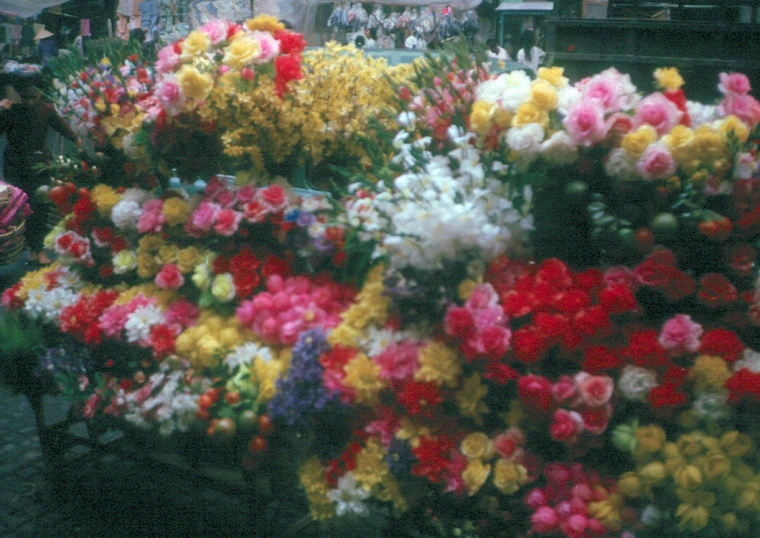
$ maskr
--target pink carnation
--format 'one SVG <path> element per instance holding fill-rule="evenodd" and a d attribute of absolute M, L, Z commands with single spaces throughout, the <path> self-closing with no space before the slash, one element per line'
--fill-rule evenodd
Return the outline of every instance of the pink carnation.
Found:
<path fill-rule="evenodd" d="M 143 211 L 138 221 L 137 228 L 140 233 L 155 233 L 160 232 L 165 222 L 165 217 L 162 211 L 163 205 L 163 201 L 157 198 L 146 201 L 142 207 Z"/>
<path fill-rule="evenodd" d="M 200 31 L 206 34 L 209 38 L 211 45 L 217 45 L 226 40 L 229 26 L 229 22 L 217 19 L 214 19 L 209 21 L 200 27 Z"/>
<path fill-rule="evenodd" d="M 224 236 L 229 237 L 236 233 L 239 227 L 240 222 L 242 218 L 242 213 L 229 209 L 221 209 L 216 213 L 215 218 L 216 222 L 213 227 L 218 234 Z"/>
<path fill-rule="evenodd" d="M 684 113 L 673 103 L 669 100 L 660 92 L 656 92 L 642 99 L 637 106 L 633 121 L 636 128 L 646 124 L 651 125 L 657 131 L 658 135 L 662 136 L 666 134 L 675 126 L 679 123 Z"/>
<path fill-rule="evenodd" d="M 676 162 L 671 153 L 665 145 L 660 143 L 655 143 L 647 147 L 642 155 L 636 163 L 636 169 L 642 178 L 648 180 L 668 178 L 675 173 L 677 167 Z"/>
<path fill-rule="evenodd" d="M 389 380 L 398 380 L 411 379 L 417 370 L 418 366 L 417 358 L 418 360 L 419 345 L 411 342 L 407 342 L 399 344 L 392 344 L 387 347 L 378 355 L 374 357 L 374 361 L 380 368 L 380 377 Z"/>
<path fill-rule="evenodd" d="M 604 112 L 601 104 L 597 101 L 594 100 L 590 101 L 584 101 L 570 111 L 563 121 L 563 124 L 568 133 L 577 144 L 583 146 L 590 146 L 603 140 L 607 134 L 608 126 L 604 119 Z"/>
<path fill-rule="evenodd" d="M 575 382 L 581 399 L 584 404 L 589 407 L 596 408 L 606 405 L 609 401 L 613 393 L 614 387 L 614 383 L 611 377 L 607 376 L 591 375 L 585 372 L 579 372 L 575 377 Z"/>
<path fill-rule="evenodd" d="M 179 299 L 169 306 L 165 314 L 165 319 L 168 324 L 177 324 L 186 327 L 194 325 L 200 313 L 199 308 L 191 301 L 184 299 Z"/>
<path fill-rule="evenodd" d="M 695 352 L 699 349 L 700 343 L 700 339 L 703 333 L 703 329 L 701 325 L 693 321 L 690 316 L 683 314 L 678 314 L 664 323 L 659 338 L 659 343 L 666 349 L 678 352 Z"/>
<path fill-rule="evenodd" d="M 548 506 L 541 506 L 531 517 L 531 533 L 543 534 L 552 532 L 559 524 L 559 518 L 554 509 Z"/>
<path fill-rule="evenodd" d="M 261 54 L 258 60 L 261 63 L 267 62 L 273 59 L 280 51 L 280 42 L 273 37 L 271 33 L 256 31 L 253 33 L 253 37 L 258 40 L 261 48 Z"/>
<path fill-rule="evenodd" d="M 165 73 L 171 72 L 176 68 L 180 61 L 179 54 L 175 51 L 174 46 L 170 44 L 160 50 L 157 55 L 158 59 L 155 63 L 155 68 L 158 72 Z"/>
<path fill-rule="evenodd" d="M 178 83 L 171 76 L 163 79 L 156 89 L 156 96 L 166 110 L 173 116 L 179 113 L 184 106 L 184 96 Z"/>
<path fill-rule="evenodd" d="M 724 117 L 731 115 L 735 116 L 747 124 L 751 128 L 760 122 L 760 102 L 750 95 L 728 94 L 718 107 L 719 114 Z"/>
<path fill-rule="evenodd" d="M 215 221 L 216 213 L 221 209 L 219 205 L 211 202 L 204 202 L 200 203 L 193 213 L 190 221 L 193 227 L 203 232 L 207 232 L 210 231 Z"/>
<path fill-rule="evenodd" d="M 749 78 L 745 75 L 741 73 L 724 73 L 726 72 L 720 74 L 720 82 L 718 86 L 719 91 L 726 96 L 731 95 L 747 95 L 751 89 Z"/>
<path fill-rule="evenodd" d="M 162 289 L 179 289 L 184 283 L 184 277 L 182 273 L 175 264 L 165 264 L 156 276 L 155 281 L 156 286 Z"/>

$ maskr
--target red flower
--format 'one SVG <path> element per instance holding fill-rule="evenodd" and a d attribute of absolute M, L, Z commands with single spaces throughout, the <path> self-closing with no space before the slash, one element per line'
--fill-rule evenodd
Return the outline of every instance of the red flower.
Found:
<path fill-rule="evenodd" d="M 667 408 L 674 408 L 679 407 L 685 404 L 687 400 L 685 395 L 677 391 L 676 387 L 671 384 L 667 384 L 659 387 L 651 388 L 648 399 L 651 406 L 656 409 Z"/>
<path fill-rule="evenodd" d="M 233 273 L 233 280 L 236 290 L 236 294 L 239 299 L 247 298 L 252 295 L 255 290 L 259 285 L 261 281 L 259 274 L 254 271 L 241 271 Z"/>
<path fill-rule="evenodd" d="M 736 403 L 746 398 L 756 402 L 760 400 L 760 373 L 754 373 L 748 369 L 744 368 L 737 372 L 724 383 L 724 387 L 729 391 L 729 403 Z"/>
<path fill-rule="evenodd" d="M 583 370 L 593 374 L 603 370 L 614 369 L 618 367 L 621 362 L 617 355 L 620 353 L 614 353 L 604 346 L 591 346 L 584 350 L 585 359 L 583 363 Z"/>
<path fill-rule="evenodd" d="M 398 402 L 412 415 L 418 415 L 422 413 L 427 417 L 432 417 L 432 409 L 443 402 L 443 396 L 439 387 L 435 383 L 429 382 L 422 383 L 414 381 L 407 382 L 397 397 Z"/>
<path fill-rule="evenodd" d="M 154 355 L 158 360 L 174 352 L 177 334 L 175 330 L 166 324 L 158 324 L 151 327 L 148 341 L 154 352 Z"/>
<path fill-rule="evenodd" d="M 443 474 L 447 467 L 449 462 L 447 457 L 454 448 L 454 442 L 444 435 L 438 435 L 437 438 L 426 436 L 421 436 L 419 446 L 413 449 L 413 455 L 417 458 L 418 463 L 412 467 L 411 473 L 416 476 L 424 477 L 434 483 L 439 483 L 443 481 Z"/>
<path fill-rule="evenodd" d="M 735 332 L 727 329 L 713 329 L 706 332 L 702 337 L 700 343 L 699 353 L 717 356 L 721 357 L 729 363 L 733 363 L 741 358 L 746 347 Z"/>
<path fill-rule="evenodd" d="M 285 30 L 277 30 L 274 35 L 276 39 L 280 41 L 280 50 L 281 54 L 299 53 L 303 51 L 306 45 L 306 41 L 303 34 L 292 32 Z"/>
<path fill-rule="evenodd" d="M 687 101 L 686 97 L 682 89 L 679 88 L 675 90 L 667 90 L 663 92 L 665 97 L 670 101 L 675 104 L 679 111 L 683 112 L 680 122 L 680 124 L 687 127 L 691 127 L 691 120 L 688 112 Z"/>
<path fill-rule="evenodd" d="M 739 243 L 728 249 L 726 253 L 727 263 L 737 276 L 745 277 L 750 275 L 754 267 L 757 255 L 755 248 L 751 245 L 747 243 Z"/>
<path fill-rule="evenodd" d="M 489 380 L 501 385 L 505 384 L 509 381 L 515 379 L 519 376 L 518 372 L 509 366 L 499 361 L 488 361 L 485 366 L 484 373 L 484 377 Z"/>
<path fill-rule="evenodd" d="M 630 288 L 622 284 L 616 284 L 605 289 L 601 292 L 599 300 L 601 306 L 611 314 L 621 314 L 635 309 L 637 304 L 636 297 Z"/>
<path fill-rule="evenodd" d="M 611 406 L 604 407 L 584 410 L 581 414 L 585 430 L 592 434 L 599 435 L 606 430 L 611 414 Z"/>
<path fill-rule="evenodd" d="M 644 330 L 630 334 L 629 343 L 627 347 L 623 349 L 622 354 L 638 366 L 648 368 L 655 368 L 663 366 L 668 360 L 667 351 L 659 344 L 659 333 L 655 330 Z"/>
<path fill-rule="evenodd" d="M 212 269 L 214 274 L 220 274 L 230 272 L 231 263 L 231 259 L 228 255 L 221 254 L 216 257 L 212 263 Z"/>
<path fill-rule="evenodd" d="M 301 71 L 301 57 L 299 54 L 292 53 L 288 54 L 283 54 L 275 58 L 275 68 L 276 72 L 275 79 L 276 92 L 281 98 L 287 89 L 287 85 L 290 81 L 302 79 L 303 75 Z"/>
<path fill-rule="evenodd" d="M 558 291 L 567 289 L 571 287 L 573 282 L 568 266 L 562 261 L 555 258 L 544 260 L 541 265 L 536 275 L 535 280 L 536 284 L 544 282 L 548 283 L 553 289 Z"/>
<path fill-rule="evenodd" d="M 591 297 L 586 291 L 579 289 L 572 289 L 567 291 L 558 293 L 554 298 L 554 306 L 561 313 L 567 315 L 571 315 L 590 306 L 591 306 Z"/>
<path fill-rule="evenodd" d="M 719 273 L 710 273 L 703 276 L 700 280 L 700 289 L 697 296 L 700 303 L 711 308 L 718 308 L 728 306 L 737 301 L 738 297 L 738 292 L 736 288 L 726 277 Z"/>
<path fill-rule="evenodd" d="M 469 308 L 463 307 L 452 306 L 448 308 L 444 322 L 444 327 L 448 335 L 462 339 L 466 339 L 475 335 L 476 331 L 475 320 L 473 312 Z"/>
<path fill-rule="evenodd" d="M 264 279 L 274 274 L 278 274 L 284 278 L 290 275 L 290 264 L 283 258 L 278 257 L 274 255 L 269 255 L 266 259 L 261 267 L 261 274 Z"/>
<path fill-rule="evenodd" d="M 527 364 L 535 363 L 543 354 L 548 348 L 545 344 L 544 340 L 533 326 L 527 326 L 519 329 L 513 334 L 512 343 L 512 349 L 519 360 Z"/>
<path fill-rule="evenodd" d="M 507 329 L 503 327 L 494 325 L 487 327 L 481 331 L 480 338 L 485 355 L 492 360 L 497 360 L 504 356 L 508 349 L 511 337 L 511 332 Z"/>
<path fill-rule="evenodd" d="M 548 379 L 532 374 L 521 377 L 518 381 L 518 394 L 521 402 L 530 409 L 536 409 L 544 411 L 548 411 L 552 398 L 552 386 Z"/>
<path fill-rule="evenodd" d="M 274 184 L 259 190 L 257 194 L 262 202 L 273 210 L 281 210 L 287 203 L 287 193 L 281 185 Z"/>
<path fill-rule="evenodd" d="M 522 317 L 528 314 L 532 311 L 532 299 L 531 294 L 515 290 L 510 290 L 501 294 L 502 307 L 506 315 L 512 318 Z"/>
<path fill-rule="evenodd" d="M 573 330 L 583 335 L 590 336 L 600 337 L 611 328 L 611 324 L 608 312 L 600 306 L 596 305 L 576 313 L 572 320 L 572 326 Z"/>
<path fill-rule="evenodd" d="M 234 274 L 242 272 L 253 272 L 257 270 L 261 263 L 258 257 L 248 248 L 244 248 L 243 250 L 231 258 L 230 261 L 229 271 Z"/>
<path fill-rule="evenodd" d="M 574 444 L 578 441 L 578 437 L 583 428 L 582 419 L 578 413 L 573 411 L 569 411 L 565 409 L 557 409 L 554 414 L 553 421 L 549 428 L 550 435 L 554 440 L 570 444 Z"/>
<path fill-rule="evenodd" d="M 547 347 L 560 343 L 570 334 L 571 330 L 570 322 L 567 317 L 559 314 L 552 314 L 540 312 L 534 316 L 535 326 L 542 337 L 545 338 Z"/>

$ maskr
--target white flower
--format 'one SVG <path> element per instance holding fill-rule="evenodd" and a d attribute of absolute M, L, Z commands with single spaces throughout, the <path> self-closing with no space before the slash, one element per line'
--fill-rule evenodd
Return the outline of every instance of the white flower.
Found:
<path fill-rule="evenodd" d="M 137 223 L 142 213 L 142 210 L 138 201 L 122 199 L 113 206 L 111 213 L 111 217 L 116 227 L 123 230 L 130 229 L 137 229 Z"/>
<path fill-rule="evenodd" d="M 223 362 L 228 368 L 230 372 L 241 366 L 247 366 L 253 363 L 255 358 L 260 358 L 266 362 L 270 362 L 273 358 L 271 351 L 268 347 L 259 345 L 253 342 L 247 342 L 247 343 L 237 346 L 226 356 Z"/>
<path fill-rule="evenodd" d="M 496 103 L 512 113 L 515 113 L 520 105 L 528 99 L 532 82 L 530 78 L 525 71 L 520 70 L 502 74 L 479 85 L 476 91 L 478 99 Z"/>
<path fill-rule="evenodd" d="M 574 162 L 578 159 L 578 148 L 571 137 L 564 131 L 557 131 L 548 139 L 541 143 L 539 149 L 541 156 L 552 163 L 561 164 L 570 164 Z"/>
<path fill-rule="evenodd" d="M 522 160 L 529 162 L 535 158 L 540 150 L 540 145 L 544 138 L 544 130 L 538 123 L 530 123 L 523 126 L 510 128 L 506 134 L 506 142 L 511 149 L 518 152 Z"/>
<path fill-rule="evenodd" d="M 582 93 L 578 89 L 573 86 L 565 86 L 558 91 L 558 100 L 557 111 L 564 116 L 568 114 L 569 111 L 577 107 L 583 97 Z"/>
<path fill-rule="evenodd" d="M 655 372 L 639 367 L 631 365 L 625 365 L 617 384 L 617 388 L 627 399 L 637 401 L 645 401 L 651 388 L 658 386 L 657 376 Z"/>
<path fill-rule="evenodd" d="M 760 352 L 747 348 L 743 354 L 743 358 L 735 363 L 733 367 L 735 372 L 743 369 L 747 369 L 754 373 L 760 373 Z"/>
<path fill-rule="evenodd" d="M 605 162 L 605 170 L 608 176 L 623 180 L 632 180 L 637 177 L 636 166 L 636 162 L 627 151 L 621 148 L 615 148 L 609 153 Z"/>
<path fill-rule="evenodd" d="M 730 413 L 730 409 L 728 405 L 728 393 L 725 391 L 712 391 L 699 394 L 692 404 L 692 409 L 696 416 L 700 418 L 715 421 L 728 417 Z"/>
<path fill-rule="evenodd" d="M 403 127 L 408 128 L 413 126 L 416 119 L 416 115 L 412 112 L 405 111 L 400 114 L 399 115 L 397 120 L 399 124 Z M 394 144 L 396 142 L 394 139 Z"/>
<path fill-rule="evenodd" d="M 327 494 L 328 499 L 336 503 L 336 515 L 340 517 L 350 513 L 354 513 L 363 516 L 367 516 L 369 512 L 367 507 L 363 501 L 371 495 L 359 486 L 356 481 L 352 472 L 348 472 L 339 479 L 337 488 L 329 491 Z"/>
<path fill-rule="evenodd" d="M 125 327 L 127 341 L 131 343 L 146 342 L 149 337 L 151 327 L 164 321 L 164 316 L 159 306 L 151 304 L 137 308 L 132 314 L 128 315 Z"/>
<path fill-rule="evenodd" d="M 687 101 L 687 109 L 691 124 L 693 129 L 704 123 L 711 123 L 718 119 L 717 107 L 713 105 L 708 105 L 692 101 Z"/>

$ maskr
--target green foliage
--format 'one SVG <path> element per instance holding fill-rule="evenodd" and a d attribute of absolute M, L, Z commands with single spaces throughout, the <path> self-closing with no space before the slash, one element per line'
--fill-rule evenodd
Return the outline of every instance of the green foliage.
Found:
<path fill-rule="evenodd" d="M 14 389 L 20 392 L 27 392 L 34 387 L 34 371 L 38 364 L 37 358 L 40 347 L 44 341 L 43 329 L 39 323 L 17 312 L 1 312 L 0 317 L 0 381 Z"/>

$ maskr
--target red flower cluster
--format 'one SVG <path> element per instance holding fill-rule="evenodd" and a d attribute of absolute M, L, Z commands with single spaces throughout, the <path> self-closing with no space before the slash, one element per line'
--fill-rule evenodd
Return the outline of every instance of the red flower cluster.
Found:
<path fill-rule="evenodd" d="M 691 275 L 680 270 L 676 264 L 676 258 L 672 251 L 665 249 L 658 249 L 650 254 L 645 260 L 634 268 L 634 273 L 642 284 L 662 293 L 669 301 L 676 302 L 696 292 L 696 283 Z"/>
<path fill-rule="evenodd" d="M 103 290 L 91 295 L 80 295 L 79 300 L 72 305 L 63 308 L 59 318 L 60 328 L 62 332 L 71 334 L 79 340 L 88 344 L 98 344 L 102 341 L 103 332 L 98 323 L 100 317 L 104 310 L 112 305 L 120 293 L 112 290 Z"/>

